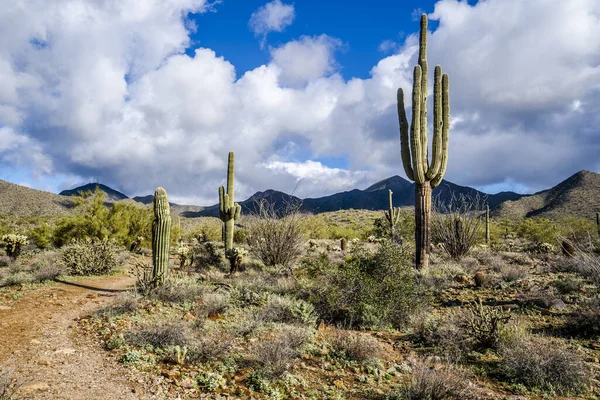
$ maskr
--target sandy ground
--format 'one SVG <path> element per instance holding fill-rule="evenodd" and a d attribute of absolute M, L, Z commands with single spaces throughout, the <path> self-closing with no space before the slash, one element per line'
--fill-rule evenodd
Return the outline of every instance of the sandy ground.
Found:
<path fill-rule="evenodd" d="M 0 304 L 0 366 L 14 370 L 17 381 L 23 384 L 18 394 L 18 399 L 62 399 L 81 400 L 104 399 L 159 399 L 150 393 L 144 380 L 112 358 L 90 339 L 76 334 L 77 318 L 103 306 L 134 283 L 134 278 L 122 275 L 81 280 L 76 283 L 61 282 L 56 285 L 25 292 L 18 300 Z"/>

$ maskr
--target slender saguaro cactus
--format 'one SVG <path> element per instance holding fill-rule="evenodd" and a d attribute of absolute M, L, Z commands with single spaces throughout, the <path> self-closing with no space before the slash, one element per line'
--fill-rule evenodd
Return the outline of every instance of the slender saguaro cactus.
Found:
<path fill-rule="evenodd" d="M 161 284 L 165 281 L 168 271 L 169 257 L 170 237 L 171 223 L 170 208 L 166 191 L 161 187 L 156 189 L 154 196 L 154 219 L 152 229 L 152 246 L 153 268 L 153 280 L 157 284 Z"/>
<path fill-rule="evenodd" d="M 228 160 L 227 183 L 227 193 L 225 193 L 225 189 L 223 186 L 219 187 L 219 197 L 220 217 L 223 222 L 223 239 L 226 252 L 233 248 L 233 238 L 235 221 L 239 219 L 241 210 L 241 206 L 234 202 L 234 152 L 229 152 Z"/>
<path fill-rule="evenodd" d="M 439 65 L 435 67 L 434 76 L 434 104 L 432 156 L 431 164 L 428 159 L 427 110 L 427 79 L 428 67 L 426 55 L 427 41 L 427 17 L 424 13 L 421 18 L 419 56 L 418 64 L 414 69 L 414 77 L 412 97 L 412 121 L 409 134 L 409 128 L 404 105 L 404 96 L 403 89 L 399 89 L 397 95 L 401 145 L 401 155 L 405 172 L 408 178 L 415 181 L 415 223 L 416 267 L 420 269 L 428 266 L 430 247 L 431 193 L 433 188 L 439 185 L 446 171 L 448 151 L 449 115 L 449 79 L 447 74 L 442 74 L 442 69 Z"/>
<path fill-rule="evenodd" d="M 400 217 L 400 212 L 399 208 L 393 208 L 392 196 L 393 192 L 389 189 L 389 209 L 385 212 L 385 216 L 387 220 L 390 227 L 390 233 L 391 239 L 394 239 L 396 232 L 396 225 L 398 224 Z"/>
<path fill-rule="evenodd" d="M 489 221 L 490 223 L 489 216 L 489 205 L 486 205 L 486 211 L 485 215 L 486 221 L 486 229 L 485 233 L 486 237 L 486 243 L 489 244 L 490 242 L 490 228 Z"/>

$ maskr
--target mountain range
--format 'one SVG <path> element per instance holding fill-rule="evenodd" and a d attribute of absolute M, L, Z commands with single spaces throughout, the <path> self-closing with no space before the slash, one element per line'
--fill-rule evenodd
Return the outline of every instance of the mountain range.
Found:
<path fill-rule="evenodd" d="M 453 195 L 478 196 L 489 205 L 493 215 L 499 217 L 530 217 L 535 216 L 556 217 L 562 215 L 571 215 L 593 219 L 596 212 L 600 210 L 600 174 L 584 170 L 577 173 L 549 189 L 529 195 L 525 195 L 512 192 L 502 192 L 495 194 L 487 194 L 467 186 L 463 186 L 444 180 L 433 191 L 433 200 L 439 203 L 447 204 Z M 348 209 L 384 210 L 388 208 L 388 190 L 392 190 L 394 207 L 414 206 L 414 184 L 399 176 L 393 176 L 375 183 L 364 190 L 355 189 L 318 198 L 309 198 L 303 199 L 272 189 L 256 193 L 247 199 L 239 202 L 244 213 L 256 211 L 257 202 L 264 199 L 279 209 L 289 204 L 298 204 L 303 212 L 318 213 Z M 59 195 L 28 188 L 0 180 L 0 213 L 19 215 L 59 215 L 69 212 L 71 204 L 68 198 L 83 191 L 93 190 L 97 187 L 106 193 L 106 202 L 126 201 L 147 205 L 153 202 L 153 195 L 139 196 L 130 199 L 124 194 L 100 183 L 91 183 L 69 190 L 62 191 Z M 172 214 L 190 218 L 204 216 L 219 216 L 218 204 L 205 207 L 192 205 L 182 205 L 171 203 Z"/>

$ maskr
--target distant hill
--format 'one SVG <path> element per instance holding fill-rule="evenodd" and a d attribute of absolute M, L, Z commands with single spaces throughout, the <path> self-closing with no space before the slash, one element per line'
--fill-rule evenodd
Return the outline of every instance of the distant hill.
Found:
<path fill-rule="evenodd" d="M 572 215 L 595 220 L 595 213 L 600 211 L 600 174 L 584 170 L 573 175 L 550 189 L 526 196 L 514 201 L 504 201 L 492 215 L 511 218 L 520 217 L 529 217 L 538 216 L 552 218 L 568 215 Z"/>
<path fill-rule="evenodd" d="M 557 217 L 563 215 L 571 215 L 594 219 L 596 212 L 600 210 L 600 175 L 589 171 L 581 171 L 550 189 L 530 195 L 523 195 L 512 192 L 502 192 L 490 195 L 469 187 L 460 185 L 444 180 L 433 191 L 433 200 L 447 205 L 452 195 L 478 196 L 489 204 L 494 216 L 507 217 L 530 217 L 534 216 Z M 257 193 L 239 203 L 246 214 L 256 212 L 257 201 L 265 199 L 278 210 L 290 204 L 300 204 L 303 212 L 318 213 L 350 209 L 383 210 L 388 208 L 388 190 L 393 190 L 393 202 L 395 207 L 414 206 L 415 184 L 399 176 L 393 176 L 375 183 L 363 190 L 355 189 L 317 198 L 300 199 L 276 190 L 267 190 Z M 69 196 L 75 195 L 82 191 L 93 190 L 97 187 L 106 193 L 108 202 L 131 202 L 135 204 L 148 205 L 153 202 L 153 195 L 135 197 L 131 200 L 124 194 L 100 183 L 93 183 L 63 192 L 59 195 L 27 188 L 0 180 L 0 213 L 18 215 L 62 215 L 67 213 L 73 208 Z M 182 217 L 219 216 L 219 204 L 206 207 L 171 203 L 171 213 Z"/>
<path fill-rule="evenodd" d="M 51 193 L 33 189 L 8 182 L 0 180 L 0 214 L 6 214 L 22 216 L 58 216 L 68 214 L 72 208 L 72 202 L 70 198 Z"/>
<path fill-rule="evenodd" d="M 253 212 L 256 207 L 256 200 L 265 199 L 272 203 L 277 210 L 292 202 L 302 202 L 301 211 L 312 213 L 319 213 L 350 209 L 383 210 L 387 209 L 389 204 L 388 190 L 392 190 L 394 207 L 414 206 L 415 184 L 399 176 L 393 176 L 376 183 L 363 190 L 355 189 L 317 198 L 307 198 L 302 200 L 279 191 L 271 190 L 256 193 L 246 200 L 239 202 L 242 207 L 243 212 Z M 491 208 L 495 208 L 502 202 L 508 199 L 515 200 L 524 196 L 513 192 L 504 192 L 493 195 L 489 195 L 472 188 L 458 185 L 444 180 L 433 191 L 433 199 L 447 205 L 453 195 L 458 196 L 463 195 L 474 196 L 478 195 L 483 201 L 485 199 Z M 181 215 L 188 217 L 207 216 L 219 216 L 219 208 L 217 204 L 205 208 L 197 213 L 186 213 Z"/>
<path fill-rule="evenodd" d="M 77 187 L 73 189 L 60 191 L 59 195 L 66 196 L 77 196 L 83 193 L 88 191 L 93 192 L 97 188 L 104 192 L 106 195 L 105 200 L 108 202 L 113 202 L 121 200 L 128 199 L 128 196 L 105 185 L 98 183 L 88 183 L 88 184 Z"/>

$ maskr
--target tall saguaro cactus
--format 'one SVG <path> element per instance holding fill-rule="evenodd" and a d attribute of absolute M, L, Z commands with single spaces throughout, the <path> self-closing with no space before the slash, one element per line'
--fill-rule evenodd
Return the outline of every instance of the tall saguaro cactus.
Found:
<path fill-rule="evenodd" d="M 153 280 L 156 284 L 160 284 L 164 282 L 168 272 L 171 222 L 170 208 L 166 191 L 161 186 L 155 190 L 153 207 L 154 209 L 154 218 L 152 228 L 152 236 Z"/>
<path fill-rule="evenodd" d="M 427 17 L 424 13 L 421 18 L 418 65 L 414 69 L 414 78 L 412 96 L 412 121 L 409 134 L 409 128 L 404 103 L 404 94 L 401 87 L 397 93 L 401 146 L 401 153 L 404 169 L 408 178 L 415 181 L 415 225 L 416 265 L 419 269 L 428 267 L 430 243 L 431 192 L 441 181 L 447 168 L 449 123 L 449 79 L 447 74 L 442 74 L 442 69 L 439 65 L 435 67 L 434 76 L 433 128 L 432 159 L 430 164 L 428 156 L 427 113 L 427 79 L 428 67 L 426 54 L 427 46 Z"/>
<path fill-rule="evenodd" d="M 227 193 L 225 193 L 225 189 L 223 186 L 219 187 L 219 201 L 220 217 L 223 222 L 223 239 L 226 252 L 233 248 L 233 237 L 235 221 L 239 219 L 241 210 L 241 206 L 234 202 L 234 152 L 229 152 L 228 160 L 227 181 Z"/>

